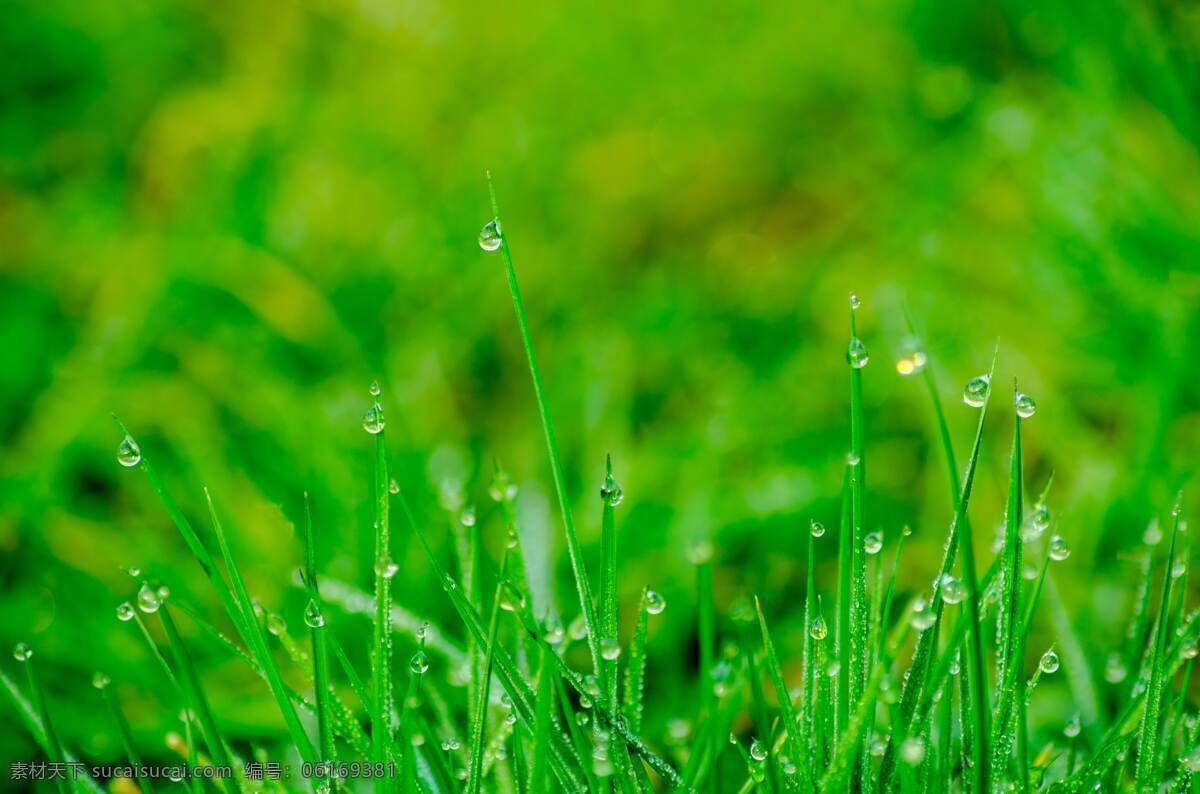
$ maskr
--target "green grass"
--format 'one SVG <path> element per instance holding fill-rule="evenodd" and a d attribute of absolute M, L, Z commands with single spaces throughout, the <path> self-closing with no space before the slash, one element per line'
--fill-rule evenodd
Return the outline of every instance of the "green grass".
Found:
<path fill-rule="evenodd" d="M 1048 510 L 1049 484 L 1034 505 L 1026 506 L 1024 445 L 1037 436 L 1038 419 L 1004 411 L 995 423 L 1012 421 L 1003 542 L 981 577 L 971 518 L 977 473 L 995 428 L 985 426 L 997 361 L 991 360 L 986 389 L 972 399 L 977 423 L 961 482 L 941 388 L 923 350 L 920 361 L 950 488 L 940 499 L 944 525 L 900 530 L 888 566 L 869 523 L 865 410 L 871 384 L 855 299 L 850 318 L 849 457 L 823 489 L 841 507 L 836 538 L 809 526 L 793 527 L 791 566 L 803 567 L 802 598 L 759 594 L 751 602 L 718 588 L 723 549 L 708 547 L 696 557 L 682 605 L 664 613 L 664 598 L 635 577 L 637 601 L 622 605 L 622 586 L 632 590 L 622 557 L 624 497 L 609 455 L 600 484 L 599 548 L 585 546 L 572 515 L 568 482 L 509 242 L 493 193 L 494 227 L 485 247 L 499 252 L 531 378 L 568 560 L 562 588 L 574 592 L 585 635 L 563 631 L 563 619 L 533 588 L 521 515 L 506 487 L 495 488 L 503 533 L 497 544 L 472 523 L 457 550 L 458 580 L 441 558 L 444 546 L 391 477 L 379 388 L 374 388 L 365 427 L 372 438 L 372 541 L 374 596 L 365 617 L 323 597 L 316 528 L 307 493 L 303 505 L 296 604 L 270 608 L 258 602 L 208 490 L 203 490 L 213 538 L 202 538 L 123 425 L 122 462 L 139 467 L 213 590 L 234 638 L 184 595 L 166 595 L 139 608 L 158 615 L 169 659 L 138 612 L 131 618 L 185 709 L 186 753 L 193 762 L 238 768 L 257 748 L 230 732 L 229 702 L 208 668 L 196 665 L 197 647 L 250 668 L 279 713 L 273 750 L 303 763 L 356 760 L 395 765 L 397 775 L 370 775 L 377 792 L 588 791 L 628 794 L 665 790 L 790 792 L 1085 789 L 1190 785 L 1198 720 L 1188 693 L 1200 622 L 1187 605 L 1186 569 L 1175 574 L 1181 510 L 1174 508 L 1164 566 L 1144 565 L 1163 579 L 1155 612 L 1146 586 L 1132 594 L 1132 628 L 1119 653 L 1133 680 L 1106 694 L 1120 696 L 1069 741 L 1043 731 L 1032 716 L 1047 676 L 1062 675 L 1026 652 L 1034 635 L 1064 649 L 1063 665 L 1080 664 L 1080 646 L 1055 587 L 1050 565 L 1068 564 L 1050 541 L 1061 528 L 1026 527 Z M 398 675 L 394 607 L 432 578 L 459 624 L 440 628 L 464 639 L 466 672 L 433 655 L 424 626 L 415 633 L 415 653 Z M 75 758 L 59 741 L 47 696 L 26 652 L 27 694 L 6 673 L 1 682 L 18 718 L 51 761 Z M 694 680 L 662 681 L 655 640 L 667 620 L 692 622 L 677 628 L 694 638 Z M 135 764 L 150 756 L 111 685 L 100 687 L 124 754 Z M 393 506 L 421 556 L 423 567 L 399 572 L 390 529 Z M 907 548 L 918 540 L 936 543 L 945 534 L 941 563 L 913 576 Z M 286 789 L 355 790 L 351 783 L 323 773 L 311 781 L 287 780 Z M 295 642 L 278 611 L 299 605 L 309 643 Z M 192 790 L 254 791 L 240 772 L 226 782 L 188 781 Z M 667 745 L 657 727 L 671 719 L 684 723 L 684 740 Z M 828 594 L 836 604 L 831 638 L 821 604 Z M 674 685 L 689 693 L 665 705 L 660 696 Z M 591 588 L 589 562 L 598 560 L 599 592 Z M 835 576 L 817 576 L 822 559 L 835 562 Z M 1044 599 L 1052 603 L 1051 619 L 1037 610 Z M 368 658 L 365 682 L 355 659 Z M 92 791 L 90 778 L 69 785 Z"/>

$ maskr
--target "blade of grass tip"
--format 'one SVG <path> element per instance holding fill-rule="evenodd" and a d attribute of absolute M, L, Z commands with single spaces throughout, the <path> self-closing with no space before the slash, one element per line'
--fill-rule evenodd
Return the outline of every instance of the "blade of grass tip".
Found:
<path fill-rule="evenodd" d="M 1021 445 L 1021 416 L 1014 411 L 1014 426 L 1005 521 L 1005 536 L 1002 554 L 1001 581 L 1001 599 L 997 609 L 998 637 L 996 653 L 996 675 L 998 697 L 991 735 L 992 749 L 990 773 L 994 781 L 1001 781 L 1006 775 L 1015 738 L 1009 712 L 1023 696 L 1024 675 L 1018 622 L 1022 583 L 1022 547 L 1023 475 Z M 1027 783 L 1022 768 L 1019 783 L 1023 791 Z M 1018 395 L 1014 380 L 1014 405 Z"/>
<path fill-rule="evenodd" d="M 588 630 L 588 643 L 594 669 L 604 691 L 604 671 L 600 646 L 599 623 L 580 544 L 573 523 L 566 483 L 558 451 L 542 378 L 510 250 L 507 234 L 502 231 L 497 199 L 489 172 L 488 183 L 494 219 L 485 228 L 485 232 L 490 228 L 494 236 L 491 242 L 486 242 L 485 233 L 481 232 L 481 245 L 487 250 L 500 249 L 513 305 L 529 367 L 567 542 L 567 548 L 581 608 Z"/>
<path fill-rule="evenodd" d="M 851 532 L 851 502 L 850 489 L 851 467 L 848 463 L 843 469 L 842 501 L 839 522 L 837 625 L 835 637 L 835 651 L 838 661 L 838 672 L 835 697 L 834 737 L 840 736 L 849 720 L 850 688 L 850 675 L 851 591 L 853 538 Z"/>
<path fill-rule="evenodd" d="M 315 760 L 316 754 L 309 738 L 299 719 L 284 683 L 280 669 L 269 649 L 264 628 L 255 617 L 254 606 L 229 545 L 210 493 L 206 487 L 205 494 L 210 518 L 241 612 L 246 627 L 243 636 L 267 678 L 269 686 L 280 710 L 291 738 L 303 760 L 312 764 Z"/>
<path fill-rule="evenodd" d="M 1164 683 L 1164 657 L 1168 632 L 1170 598 L 1173 579 L 1171 572 L 1173 565 L 1180 520 L 1180 508 L 1178 502 L 1172 510 L 1172 526 L 1159 602 L 1160 609 L 1154 632 L 1154 641 L 1150 662 L 1150 676 L 1146 694 L 1146 705 L 1143 713 L 1139 732 L 1137 761 L 1135 769 L 1136 786 L 1140 791 L 1153 787 L 1156 773 L 1155 762 L 1158 739 L 1162 690 Z"/>
<path fill-rule="evenodd" d="M 618 699 L 619 659 L 618 620 L 618 548 L 615 524 L 615 508 L 623 499 L 623 491 L 613 475 L 612 458 L 610 453 L 606 458 L 606 473 L 600 492 L 602 508 L 602 561 L 600 587 L 600 624 L 603 634 L 601 641 L 603 675 L 600 679 L 604 686 L 603 695 L 606 707 L 615 714 L 621 709 Z M 617 781 L 626 781 L 625 753 L 621 752 L 619 740 L 611 734 L 607 750 Z M 608 649 L 617 649 L 618 655 L 614 656 Z"/>
<path fill-rule="evenodd" d="M 136 748 L 136 742 L 133 736 L 132 730 L 108 677 L 98 673 L 94 682 L 99 690 L 113 721 L 117 728 L 126 756 L 135 772 L 135 778 L 139 787 L 144 794 L 154 794 L 155 790 L 150 777 L 140 774 L 145 768 L 141 757 Z"/>
<path fill-rule="evenodd" d="M 480 679 L 480 691 L 477 698 L 477 707 L 471 723 L 471 743 L 467 794 L 477 794 L 482 784 L 483 770 L 484 742 L 486 731 L 487 712 L 492 670 L 494 661 L 501 600 L 503 595 L 504 582 L 502 578 L 496 589 L 489 624 L 488 636 L 484 656 L 484 663 Z M 507 556 L 502 567 L 507 567 Z"/>
<path fill-rule="evenodd" d="M 856 313 L 859 303 L 855 295 L 851 295 L 850 308 L 850 341 L 846 359 L 850 364 L 851 450 L 850 466 L 851 508 L 851 534 L 853 541 L 851 560 L 852 572 L 850 618 L 851 623 L 850 646 L 850 700 L 856 703 L 860 700 L 868 678 L 869 640 L 869 607 L 867 602 L 864 504 L 866 483 L 862 370 L 867 360 L 866 351 L 857 336 Z M 859 773 L 866 776 L 870 773 L 869 747 L 864 749 Z M 856 350 L 861 350 L 861 358 L 856 355 Z"/>
<path fill-rule="evenodd" d="M 183 687 L 189 715 L 195 715 L 211 758 L 217 766 L 229 766 L 229 757 L 208 701 L 189 653 L 184 646 L 173 619 L 170 613 L 171 607 L 165 604 L 158 611 Z"/>
<path fill-rule="evenodd" d="M 33 651 L 23 642 L 15 647 L 14 655 L 22 664 L 26 672 L 32 704 L 42 726 L 43 747 L 50 762 L 60 764 L 65 763 L 65 755 L 62 745 L 50 716 L 46 699 L 32 661 Z M 68 792 L 71 788 L 65 776 L 58 779 L 58 786 L 61 792 Z"/>
<path fill-rule="evenodd" d="M 785 729 L 789 757 L 802 762 L 795 765 L 799 774 L 799 785 L 804 789 L 811 787 L 809 776 L 812 770 L 802 761 L 806 754 L 801 738 L 801 724 L 797 718 L 790 693 L 760 604 L 759 598 L 755 595 L 755 607 L 766 657 L 767 670 L 775 688 L 781 711 L 781 716 Z"/>
<path fill-rule="evenodd" d="M 629 657 L 626 667 L 626 674 L 624 692 L 624 713 L 630 727 L 634 732 L 640 732 L 643 709 L 649 606 L 651 597 L 661 602 L 661 596 L 644 588 L 639 603 L 637 622 L 630 646 Z"/>
<path fill-rule="evenodd" d="M 309 495 L 305 491 L 304 498 L 305 584 L 309 598 L 304 611 L 304 620 L 310 631 L 315 699 L 317 716 L 318 754 L 323 767 L 336 756 L 330 718 L 330 688 L 327 645 L 325 639 L 325 624 L 317 577 L 314 533 Z"/>
<path fill-rule="evenodd" d="M 952 488 L 954 512 L 949 531 L 941 568 L 934 580 L 930 606 L 934 613 L 934 624 L 919 636 L 908 678 L 903 685 L 900 704 L 902 714 L 911 726 L 917 711 L 917 704 L 931 694 L 929 680 L 930 667 L 937 652 L 937 640 L 944 611 L 943 584 L 952 571 L 958 547 L 962 547 L 962 582 L 967 595 L 963 602 L 966 615 L 970 616 L 972 635 L 967 645 L 966 674 L 962 681 L 971 697 L 964 699 L 963 710 L 971 719 L 963 726 L 964 742 L 973 751 L 982 751 L 986 742 L 987 703 L 982 640 L 978 633 L 980 583 L 977 575 L 973 550 L 973 535 L 968 513 L 991 394 L 990 385 L 998 355 L 997 347 L 987 374 L 972 381 L 969 385 L 982 384 L 971 405 L 979 407 L 979 415 L 961 491 L 955 474 Z M 890 740 L 881 765 L 881 778 L 886 786 L 891 780 L 897 748 Z M 986 771 L 982 763 L 974 763 L 975 791 L 985 791 Z M 953 459 L 953 448 L 946 444 L 945 451 L 948 461 Z M 974 735 L 984 736 L 983 742 L 971 741 Z M 933 391 L 932 395 L 940 415 L 940 405 Z M 986 758 L 985 754 L 973 757 L 976 762 Z"/>
<path fill-rule="evenodd" d="M 377 763 L 387 763 L 392 742 L 391 719 L 391 684 L 390 680 L 392 647 L 391 626 L 391 579 L 397 568 L 390 555 L 389 520 L 389 482 L 385 438 L 385 417 L 381 399 L 381 388 L 373 381 L 370 390 L 373 400 L 364 420 L 364 426 L 375 438 L 374 494 L 375 498 L 375 549 L 374 553 L 375 613 L 373 625 L 371 665 L 372 699 L 374 708 L 371 714 L 371 738 L 372 760 Z M 375 778 L 375 790 L 381 794 L 387 790 L 386 780 Z"/>
<path fill-rule="evenodd" d="M 182 695 L 179 681 L 167 660 L 163 655 L 157 643 L 154 639 L 139 611 L 133 610 L 131 619 L 139 629 L 139 633 L 149 648 L 173 687 Z"/>
<path fill-rule="evenodd" d="M 713 688 L 714 640 L 714 612 L 712 588 L 712 561 L 708 554 L 696 565 L 697 587 L 699 661 L 700 671 L 700 700 L 704 722 L 711 724 L 716 718 L 716 700 Z M 721 746 L 719 737 L 709 730 L 707 753 L 709 757 L 709 770 L 714 770 Z M 702 781 L 707 792 L 715 792 L 716 782 L 711 772 Z"/>

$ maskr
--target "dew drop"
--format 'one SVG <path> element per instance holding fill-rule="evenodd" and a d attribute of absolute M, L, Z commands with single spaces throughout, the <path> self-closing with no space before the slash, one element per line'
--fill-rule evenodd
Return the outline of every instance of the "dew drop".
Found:
<path fill-rule="evenodd" d="M 477 520 L 475 510 L 475 505 L 467 505 L 458 516 L 458 522 L 465 527 L 474 527 Z"/>
<path fill-rule="evenodd" d="M 879 553 L 883 545 L 882 533 L 877 530 L 867 534 L 864 539 L 864 549 L 867 554 L 872 555 Z"/>
<path fill-rule="evenodd" d="M 623 490 L 611 474 L 607 474 L 600 490 L 600 495 L 603 502 L 610 507 L 615 507 L 622 502 L 624 495 Z"/>
<path fill-rule="evenodd" d="M 615 660 L 620 656 L 621 650 L 617 637 L 601 637 L 600 644 L 600 654 L 602 658 L 609 661 Z"/>
<path fill-rule="evenodd" d="M 111 680 L 109 676 L 102 672 L 95 672 L 92 682 L 95 689 L 102 690 L 110 686 Z"/>
<path fill-rule="evenodd" d="M 855 466 L 859 464 L 861 460 L 860 456 L 852 451 L 846 454 L 846 461 L 847 465 L 851 466 Z"/>
<path fill-rule="evenodd" d="M 1014 398 L 1015 409 L 1018 416 L 1022 418 L 1029 418 L 1033 416 L 1036 410 L 1036 404 L 1032 397 L 1019 391 Z"/>
<path fill-rule="evenodd" d="M 856 310 L 861 307 L 861 302 L 857 294 L 852 292 L 849 296 L 849 305 L 852 310 Z"/>
<path fill-rule="evenodd" d="M 1196 658 L 1200 653 L 1200 644 L 1195 636 L 1188 636 L 1182 642 L 1179 653 L 1181 658 L 1187 660 Z"/>
<path fill-rule="evenodd" d="M 392 477 L 389 481 L 388 491 L 392 494 L 398 494 L 400 491 L 400 487 L 398 482 L 396 478 Z"/>
<path fill-rule="evenodd" d="M 1050 521 L 1050 515 L 1047 507 L 1043 504 L 1039 502 L 1034 507 L 1031 514 L 1030 519 L 1031 524 L 1040 532 L 1048 528 Z"/>
<path fill-rule="evenodd" d="M 377 560 L 374 566 L 374 571 L 376 575 L 385 579 L 390 579 L 394 577 L 398 570 L 398 564 L 388 557 Z"/>
<path fill-rule="evenodd" d="M 957 604 L 962 602 L 966 595 L 966 589 L 961 580 L 951 574 L 948 573 L 941 576 L 941 594 L 944 601 L 949 604 Z"/>
<path fill-rule="evenodd" d="M 1065 539 L 1061 535 L 1055 534 L 1050 537 L 1047 553 L 1051 560 L 1058 561 L 1066 560 L 1070 555 L 1071 551 Z"/>
<path fill-rule="evenodd" d="M 963 397 L 963 402 L 969 406 L 976 408 L 980 408 L 985 404 L 990 388 L 990 377 L 987 375 L 980 375 L 970 380 L 964 388 Z"/>
<path fill-rule="evenodd" d="M 919 737 L 911 736 L 905 739 L 901 744 L 900 753 L 902 760 L 907 764 L 911 766 L 919 765 L 924 760 L 926 752 L 925 742 Z"/>
<path fill-rule="evenodd" d="M 134 439 L 127 434 L 118 446 L 117 457 L 120 464 L 127 468 L 136 466 L 140 463 L 142 456 L 140 448 Z"/>
<path fill-rule="evenodd" d="M 823 524 L 814 519 L 810 523 L 810 529 L 811 535 L 815 538 L 820 538 L 825 534 L 826 530 Z"/>
<path fill-rule="evenodd" d="M 1110 683 L 1119 683 L 1125 679 L 1127 674 L 1126 668 L 1117 654 L 1113 653 L 1108 658 L 1105 669 L 1105 680 Z"/>
<path fill-rule="evenodd" d="M 414 674 L 420 675 L 425 673 L 429 668 L 429 663 L 426 653 L 422 650 L 417 650 L 411 658 L 409 666 L 410 671 Z"/>
<path fill-rule="evenodd" d="M 162 601 L 157 591 L 147 583 L 143 583 L 138 592 L 136 599 L 138 608 L 145 613 L 154 613 L 161 607 Z"/>
<path fill-rule="evenodd" d="M 1184 752 L 1179 759 L 1182 766 L 1188 771 L 1193 773 L 1200 772 L 1200 744 Z"/>
<path fill-rule="evenodd" d="M 815 640 L 819 641 L 825 639 L 828 633 L 828 626 L 823 616 L 819 615 L 811 620 L 809 628 L 809 634 Z"/>
<path fill-rule="evenodd" d="M 1063 729 L 1063 734 L 1068 738 L 1074 738 L 1080 735 L 1081 731 L 1081 723 L 1079 714 L 1075 714 L 1067 722 Z"/>
<path fill-rule="evenodd" d="M 1058 655 L 1053 649 L 1049 649 L 1041 657 L 1039 663 L 1039 668 L 1043 673 L 1050 674 L 1056 672 L 1059 668 L 1060 663 Z"/>
<path fill-rule="evenodd" d="M 269 613 L 267 619 L 267 628 L 270 633 L 275 636 L 282 636 L 286 634 L 286 624 L 283 618 L 279 615 L 274 613 Z"/>
<path fill-rule="evenodd" d="M 600 693 L 600 689 L 597 677 L 592 674 L 587 674 L 583 680 L 583 687 L 585 692 L 591 697 L 599 697 Z"/>
<path fill-rule="evenodd" d="M 646 595 L 646 609 L 648 614 L 655 615 L 661 614 L 666 609 L 666 602 L 664 597 L 656 591 L 652 590 L 647 590 Z"/>
<path fill-rule="evenodd" d="M 510 549 L 515 549 L 519 544 L 519 536 L 514 527 L 510 527 L 506 534 L 506 546 Z"/>
<path fill-rule="evenodd" d="M 127 622 L 133 619 L 135 615 L 135 607 L 129 602 L 123 602 L 116 608 L 116 614 L 119 620 L 123 622 Z"/>
<path fill-rule="evenodd" d="M 311 628 L 321 628 L 326 624 L 318 601 L 314 598 L 310 598 L 306 606 L 303 617 L 305 624 Z"/>
<path fill-rule="evenodd" d="M 1181 578 L 1186 573 L 1187 569 L 1186 562 L 1179 560 L 1177 560 L 1172 564 L 1171 573 L 1172 578 Z"/>
<path fill-rule="evenodd" d="M 15 646 L 13 654 L 15 659 L 22 662 L 29 660 L 32 656 L 33 652 L 29 645 L 23 642 L 21 642 Z"/>
<path fill-rule="evenodd" d="M 458 586 L 457 582 L 448 574 L 443 577 L 443 587 L 445 591 L 450 592 L 456 590 Z"/>
<path fill-rule="evenodd" d="M 381 394 L 381 388 L 378 380 L 372 380 L 369 386 L 369 393 L 373 396 L 378 398 Z"/>
<path fill-rule="evenodd" d="M 931 608 L 924 598 L 919 598 L 914 601 L 911 619 L 912 626 L 918 631 L 924 631 L 930 628 L 936 620 L 936 615 L 935 610 Z"/>
<path fill-rule="evenodd" d="M 484 225 L 479 233 L 478 240 L 481 249 L 487 252 L 494 252 L 500 248 L 503 238 L 501 227 L 500 223 L 498 219 L 493 219 Z"/>
<path fill-rule="evenodd" d="M 866 366 L 869 361 L 869 355 L 865 345 L 861 340 L 856 337 L 849 342 L 846 354 L 846 361 L 853 369 L 860 369 Z"/>
<path fill-rule="evenodd" d="M 768 756 L 768 751 L 764 745 L 757 739 L 754 739 L 750 746 L 749 753 L 752 759 L 759 762 L 765 761 Z"/>
<path fill-rule="evenodd" d="M 579 615 L 569 624 L 568 631 L 568 635 L 572 641 L 580 641 L 584 639 L 588 636 L 588 628 L 585 620 L 583 616 Z"/>
<path fill-rule="evenodd" d="M 382 408 L 378 405 L 370 405 L 365 413 L 363 420 L 363 428 L 370 434 L 375 435 L 381 433 L 385 426 L 385 421 Z"/>

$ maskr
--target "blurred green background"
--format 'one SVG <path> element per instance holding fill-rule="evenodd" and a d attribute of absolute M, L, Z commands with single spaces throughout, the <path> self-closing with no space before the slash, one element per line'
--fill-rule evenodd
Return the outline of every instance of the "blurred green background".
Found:
<path fill-rule="evenodd" d="M 383 383 L 393 464 L 421 519 L 450 561 L 454 518 L 441 505 L 446 480 L 460 480 L 492 550 L 504 533 L 485 492 L 495 459 L 519 482 L 521 527 L 538 599 L 575 614 L 538 419 L 500 261 L 477 248 L 476 231 L 490 216 L 484 172 L 491 168 L 526 297 L 584 542 L 596 553 L 604 453 L 611 451 L 627 497 L 619 510 L 626 606 L 646 584 L 665 593 L 669 609 L 652 626 L 646 733 L 660 746 L 670 717 L 690 711 L 696 689 L 693 575 L 684 551 L 697 536 L 714 540 L 720 610 L 748 592 L 762 595 L 783 652 L 798 659 L 804 567 L 798 555 L 810 517 L 835 526 L 847 432 L 847 293 L 861 295 L 860 332 L 867 345 L 868 523 L 893 537 L 905 522 L 916 529 L 899 587 L 910 595 L 929 585 L 950 516 L 945 474 L 924 387 L 895 373 L 907 304 L 925 341 L 962 458 L 976 417 L 957 397 L 1000 340 L 999 395 L 1015 375 L 1040 404 L 1025 433 L 1028 490 L 1036 493 L 1054 470 L 1050 509 L 1075 553 L 1054 575 L 1091 658 L 1122 637 L 1136 570 L 1128 554 L 1194 468 L 1200 443 L 1200 57 L 1200 8 L 1179 2 L 937 4 L 929 1 L 608 4 L 355 2 L 272 3 L 45 0 L 3 3 L 0 44 L 0 644 L 33 644 L 66 743 L 97 759 L 118 754 L 89 681 L 97 668 L 111 673 L 151 756 L 178 724 L 168 686 L 116 606 L 135 590 L 120 566 L 138 565 L 217 620 L 213 595 L 142 476 L 116 465 L 114 411 L 127 423 L 199 527 L 206 484 L 229 523 L 254 593 L 298 626 L 300 598 L 290 580 L 302 552 L 294 530 L 303 490 L 312 493 L 323 570 L 361 588 L 371 571 L 370 437 L 360 427 L 370 379 Z M 194 644 L 223 725 L 241 741 L 272 741 L 281 727 L 265 686 L 198 636 Z M 462 635 L 414 542 L 398 530 L 399 603 L 456 642 Z M 974 511 L 981 556 L 1001 515 L 1011 420 L 999 410 L 988 428 Z M 1073 711 L 1064 676 L 1041 686 L 1033 708 L 1047 726 Z M 36 754 L 22 731 L 1 730 L 0 763 Z M 365 671 L 367 620 L 337 616 Z M 831 593 L 835 532 L 819 544 L 819 583 Z M 1042 617 L 1034 647 L 1056 639 L 1054 624 Z M 403 666 L 413 642 L 402 634 L 396 656 Z"/>

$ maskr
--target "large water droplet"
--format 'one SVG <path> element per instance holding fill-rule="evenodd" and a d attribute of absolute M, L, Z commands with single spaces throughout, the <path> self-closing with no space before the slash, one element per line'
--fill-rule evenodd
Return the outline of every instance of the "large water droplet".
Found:
<path fill-rule="evenodd" d="M 849 296 L 849 305 L 852 310 L 856 310 L 861 307 L 861 302 L 857 294 L 852 292 Z"/>
<path fill-rule="evenodd" d="M 749 751 L 751 758 L 759 762 L 765 761 L 768 756 L 768 750 L 758 739 L 754 739 L 751 744 Z"/>
<path fill-rule="evenodd" d="M 1043 673 L 1050 674 L 1056 672 L 1059 668 L 1059 658 L 1056 652 L 1052 649 L 1048 649 L 1041 657 L 1039 663 L 1039 668 Z"/>
<path fill-rule="evenodd" d="M 913 609 L 911 619 L 911 625 L 918 631 L 924 631 L 932 627 L 936 620 L 936 611 L 922 598 L 918 598 L 913 604 Z"/>
<path fill-rule="evenodd" d="M 823 616 L 819 615 L 811 620 L 809 627 L 809 633 L 812 638 L 819 641 L 825 639 L 828 633 L 828 626 Z"/>
<path fill-rule="evenodd" d="M 400 487 L 398 482 L 396 478 L 392 477 L 389 481 L 388 491 L 392 494 L 398 494 L 400 491 Z"/>
<path fill-rule="evenodd" d="M 127 435 L 118 445 L 117 457 L 120 464 L 125 467 L 133 467 L 139 464 L 142 457 L 140 447 L 131 436 Z"/>
<path fill-rule="evenodd" d="M 1036 404 L 1032 397 L 1019 391 L 1014 398 L 1015 409 L 1018 416 L 1022 418 L 1028 418 L 1034 415 L 1036 408 Z"/>
<path fill-rule="evenodd" d="M 579 615 L 571 621 L 567 629 L 569 637 L 573 641 L 580 641 L 584 639 L 588 636 L 588 628 L 585 620 L 583 616 Z"/>
<path fill-rule="evenodd" d="M 990 389 L 990 377 L 985 374 L 971 379 L 964 388 L 963 397 L 963 402 L 969 406 L 977 408 L 981 408 L 985 403 Z"/>
<path fill-rule="evenodd" d="M 143 583 L 138 592 L 136 599 L 138 608 L 145 613 L 155 613 L 161 606 L 162 600 L 156 589 L 151 587 L 148 583 Z"/>
<path fill-rule="evenodd" d="M 944 601 L 949 604 L 957 604 L 963 601 L 966 596 L 966 589 L 961 580 L 951 574 L 947 573 L 941 577 L 941 594 Z"/>
<path fill-rule="evenodd" d="M 482 250 L 489 252 L 493 252 L 499 249 L 503 241 L 503 237 L 500 223 L 498 219 L 493 219 L 484 225 L 479 233 L 478 241 Z"/>
<path fill-rule="evenodd" d="M 32 657 L 33 652 L 29 645 L 23 642 L 21 642 L 15 646 L 13 654 L 15 659 L 22 662 L 26 661 Z"/>
<path fill-rule="evenodd" d="M 1066 560 L 1070 555 L 1071 551 L 1065 539 L 1061 535 L 1055 534 L 1050 537 L 1047 552 L 1051 560 L 1058 561 Z"/>
<path fill-rule="evenodd" d="M 285 636 L 287 630 L 286 623 L 282 616 L 275 613 L 268 613 L 266 624 L 269 632 L 275 636 Z"/>
<path fill-rule="evenodd" d="M 853 368 L 860 369 L 866 366 L 869 361 L 869 355 L 865 345 L 861 340 L 856 337 L 849 342 L 846 354 L 846 362 Z"/>
<path fill-rule="evenodd" d="M 127 622 L 133 619 L 135 615 L 135 607 L 129 602 L 123 602 L 116 608 L 116 614 L 119 620 L 123 622 Z"/>
<path fill-rule="evenodd" d="M 1079 714 L 1075 714 L 1067 722 L 1063 729 L 1063 734 L 1068 738 L 1074 738 L 1080 735 L 1081 729 L 1081 723 Z"/>
<path fill-rule="evenodd" d="M 377 405 L 370 405 L 365 413 L 363 420 L 363 426 L 366 431 L 373 435 L 378 434 L 384 430 L 385 422 L 383 411 L 381 407 Z"/>
<path fill-rule="evenodd" d="M 617 638 L 610 636 L 601 638 L 600 643 L 600 653 L 602 658 L 609 661 L 616 660 L 620 655 L 621 649 Z"/>
<path fill-rule="evenodd" d="M 1108 657 L 1105 669 L 1105 680 L 1110 683 L 1119 683 L 1125 679 L 1127 675 L 1127 670 L 1118 654 L 1114 653 Z"/>
<path fill-rule="evenodd" d="M 95 689 L 102 690 L 110 686 L 111 680 L 109 676 L 102 672 L 95 672 L 92 683 Z"/>
<path fill-rule="evenodd" d="M 901 744 L 900 753 L 902 759 L 907 765 L 914 766 L 921 764 L 925 757 L 926 751 L 925 743 L 920 737 L 910 736 L 905 739 Z"/>
<path fill-rule="evenodd" d="M 315 598 L 310 598 L 306 606 L 304 613 L 304 622 L 311 628 L 321 628 L 326 624 L 319 604 Z"/>
<path fill-rule="evenodd" d="M 1179 760 L 1182 766 L 1189 772 L 1193 773 L 1200 772 L 1200 744 L 1189 749 L 1181 755 Z"/>
<path fill-rule="evenodd" d="M 665 598 L 659 593 L 653 590 L 647 590 L 646 595 L 646 609 L 649 614 L 656 615 L 660 614 L 665 610 L 666 604 Z"/>
<path fill-rule="evenodd" d="M 864 539 L 864 550 L 869 555 L 873 555 L 879 553 L 883 545 L 883 540 L 882 533 L 877 530 L 867 534 Z"/>
<path fill-rule="evenodd" d="M 375 574 L 385 579 L 392 579 L 398 570 L 398 564 L 393 561 L 390 557 L 384 557 L 376 561 L 374 568 Z"/>
<path fill-rule="evenodd" d="M 811 535 L 815 538 L 820 538 L 825 534 L 826 530 L 823 524 L 814 519 L 810 523 L 810 529 Z"/>
<path fill-rule="evenodd" d="M 1186 660 L 1193 659 L 1200 655 L 1200 643 L 1195 636 L 1189 636 L 1183 639 L 1180 648 L 1180 657 Z"/>
<path fill-rule="evenodd" d="M 611 474 L 607 474 L 600 490 L 600 495 L 603 502 L 610 507 L 615 507 L 621 503 L 624 497 L 623 490 Z"/>
<path fill-rule="evenodd" d="M 475 526 L 477 522 L 477 513 L 474 505 L 467 505 L 460 514 L 459 519 L 462 526 L 469 528 Z"/>
<path fill-rule="evenodd" d="M 422 650 L 417 650 L 411 658 L 409 667 L 412 674 L 424 674 L 429 668 L 429 663 L 426 653 Z"/>

